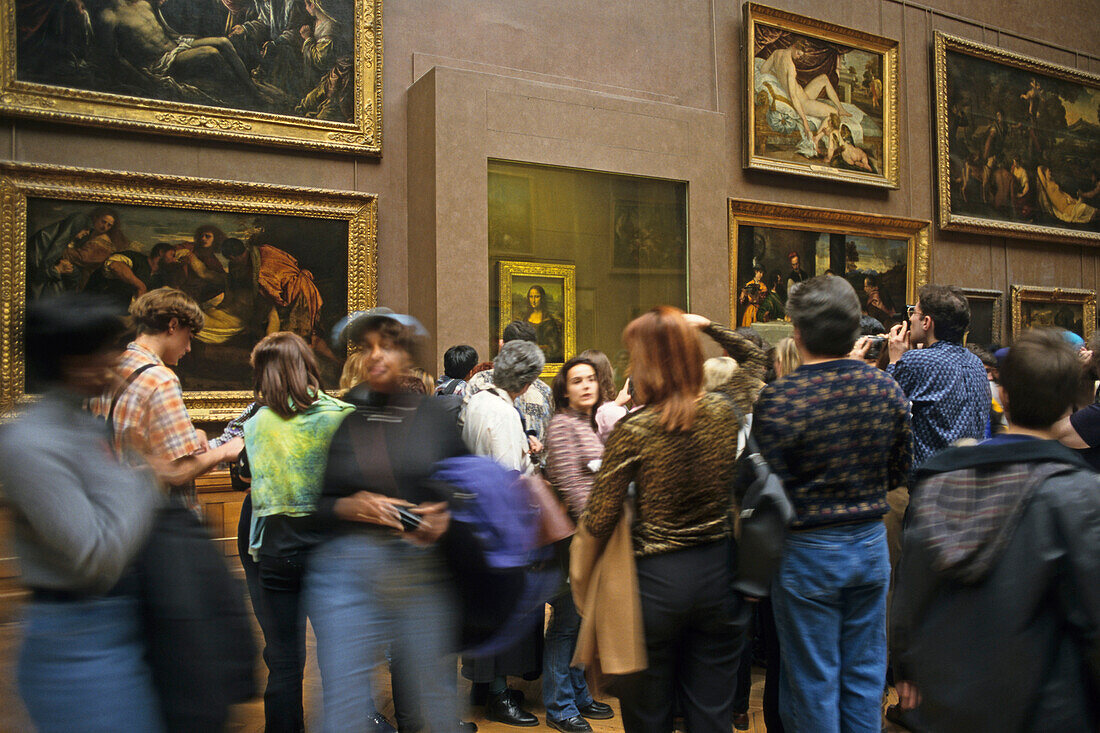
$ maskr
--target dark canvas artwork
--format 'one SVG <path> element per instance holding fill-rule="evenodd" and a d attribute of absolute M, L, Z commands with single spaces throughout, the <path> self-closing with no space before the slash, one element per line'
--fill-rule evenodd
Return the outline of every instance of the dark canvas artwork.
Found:
<path fill-rule="evenodd" d="M 57 2 L 38 0 L 16 0 L 18 81 L 133 97 L 342 122 L 354 120 L 354 86 L 355 0 L 64 0 Z"/>
<path fill-rule="evenodd" d="M 295 331 L 312 345 L 322 366 L 326 386 L 335 388 L 343 359 L 325 343 L 333 324 L 348 312 L 348 223 L 341 220 L 149 206 L 104 206 L 95 201 L 66 201 L 30 197 L 27 202 L 26 278 L 28 302 L 66 291 L 94 292 L 115 300 L 122 310 L 141 292 L 166 285 L 184 290 L 201 305 L 207 324 L 193 340 L 192 350 L 176 368 L 185 391 L 251 390 L 252 382 L 249 355 L 254 344 L 267 333 L 282 330 Z"/>

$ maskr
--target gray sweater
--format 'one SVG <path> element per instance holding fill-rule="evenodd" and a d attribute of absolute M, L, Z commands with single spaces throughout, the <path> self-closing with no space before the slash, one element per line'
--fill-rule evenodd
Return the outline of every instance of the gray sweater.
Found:
<path fill-rule="evenodd" d="M 114 456 L 108 440 L 106 423 L 81 409 L 79 395 L 55 390 L 42 398 L 14 422 L 0 429 L 0 487 L 14 514 L 14 546 L 20 559 L 22 582 L 31 587 L 101 593 L 111 589 L 147 539 L 161 495 L 149 473 L 122 466 Z"/>

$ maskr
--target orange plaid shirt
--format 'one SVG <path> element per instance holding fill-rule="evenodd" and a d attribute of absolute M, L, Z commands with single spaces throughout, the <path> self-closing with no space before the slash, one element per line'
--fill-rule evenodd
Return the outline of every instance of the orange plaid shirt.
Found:
<path fill-rule="evenodd" d="M 171 460 L 202 452 L 203 446 L 185 408 L 179 378 L 153 352 L 131 341 L 120 360 L 117 371 L 123 381 L 135 370 L 146 364 L 155 364 L 139 375 L 118 398 L 113 417 L 114 431 L 114 446 L 119 456 L 135 453 Z M 107 417 L 114 392 L 93 401 L 91 408 L 95 414 Z"/>

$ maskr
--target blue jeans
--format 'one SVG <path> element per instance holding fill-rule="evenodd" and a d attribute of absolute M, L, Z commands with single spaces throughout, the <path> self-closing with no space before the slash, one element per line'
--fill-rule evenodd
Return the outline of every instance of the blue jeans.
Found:
<path fill-rule="evenodd" d="M 552 615 L 546 630 L 543 663 L 543 697 L 548 718 L 563 721 L 579 715 L 579 708 L 590 705 L 593 701 L 586 683 L 583 669 L 570 666 L 576 644 L 580 626 L 580 620 L 570 590 L 550 601 Z"/>
<path fill-rule="evenodd" d="M 368 730 L 368 720 L 375 712 L 369 691 L 372 668 L 383 659 L 384 651 L 390 644 L 401 665 L 392 672 L 401 678 L 395 681 L 414 708 L 419 708 L 421 721 L 435 733 L 457 733 L 458 714 L 455 681 L 457 637 L 455 608 L 450 577 L 436 547 L 421 548 L 380 530 L 341 534 L 314 549 L 306 574 L 306 605 L 315 631 L 324 702 L 324 731 L 346 733 Z"/>
<path fill-rule="evenodd" d="M 774 613 L 781 657 L 780 686 L 780 708 L 786 731 L 828 733 L 835 731 L 877 733 L 881 730 L 882 702 L 886 669 L 886 597 L 890 571 L 884 523 L 876 521 L 792 533 L 787 541 L 781 565 L 772 587 Z"/>
<path fill-rule="evenodd" d="M 34 724 L 41 733 L 74 733 L 112 731 L 125 731 L 137 733 L 160 733 L 164 727 L 150 669 L 145 662 L 139 600 L 127 597 L 110 597 L 68 602 L 33 602 L 26 611 L 26 629 L 17 669 L 19 689 Z"/>

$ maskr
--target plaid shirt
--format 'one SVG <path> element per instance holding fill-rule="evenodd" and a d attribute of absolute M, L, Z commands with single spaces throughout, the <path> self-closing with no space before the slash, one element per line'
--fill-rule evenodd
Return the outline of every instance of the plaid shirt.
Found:
<path fill-rule="evenodd" d="M 131 341 L 120 360 L 117 370 L 120 379 L 125 380 L 137 369 L 147 364 L 155 365 L 140 374 L 118 398 L 113 417 L 115 450 L 123 460 L 134 454 L 150 455 L 169 460 L 174 460 L 201 452 L 203 446 L 184 405 L 179 379 L 153 352 Z M 106 418 L 115 392 L 93 400 L 91 409 L 96 414 Z M 190 495 L 195 493 L 192 483 Z"/>

